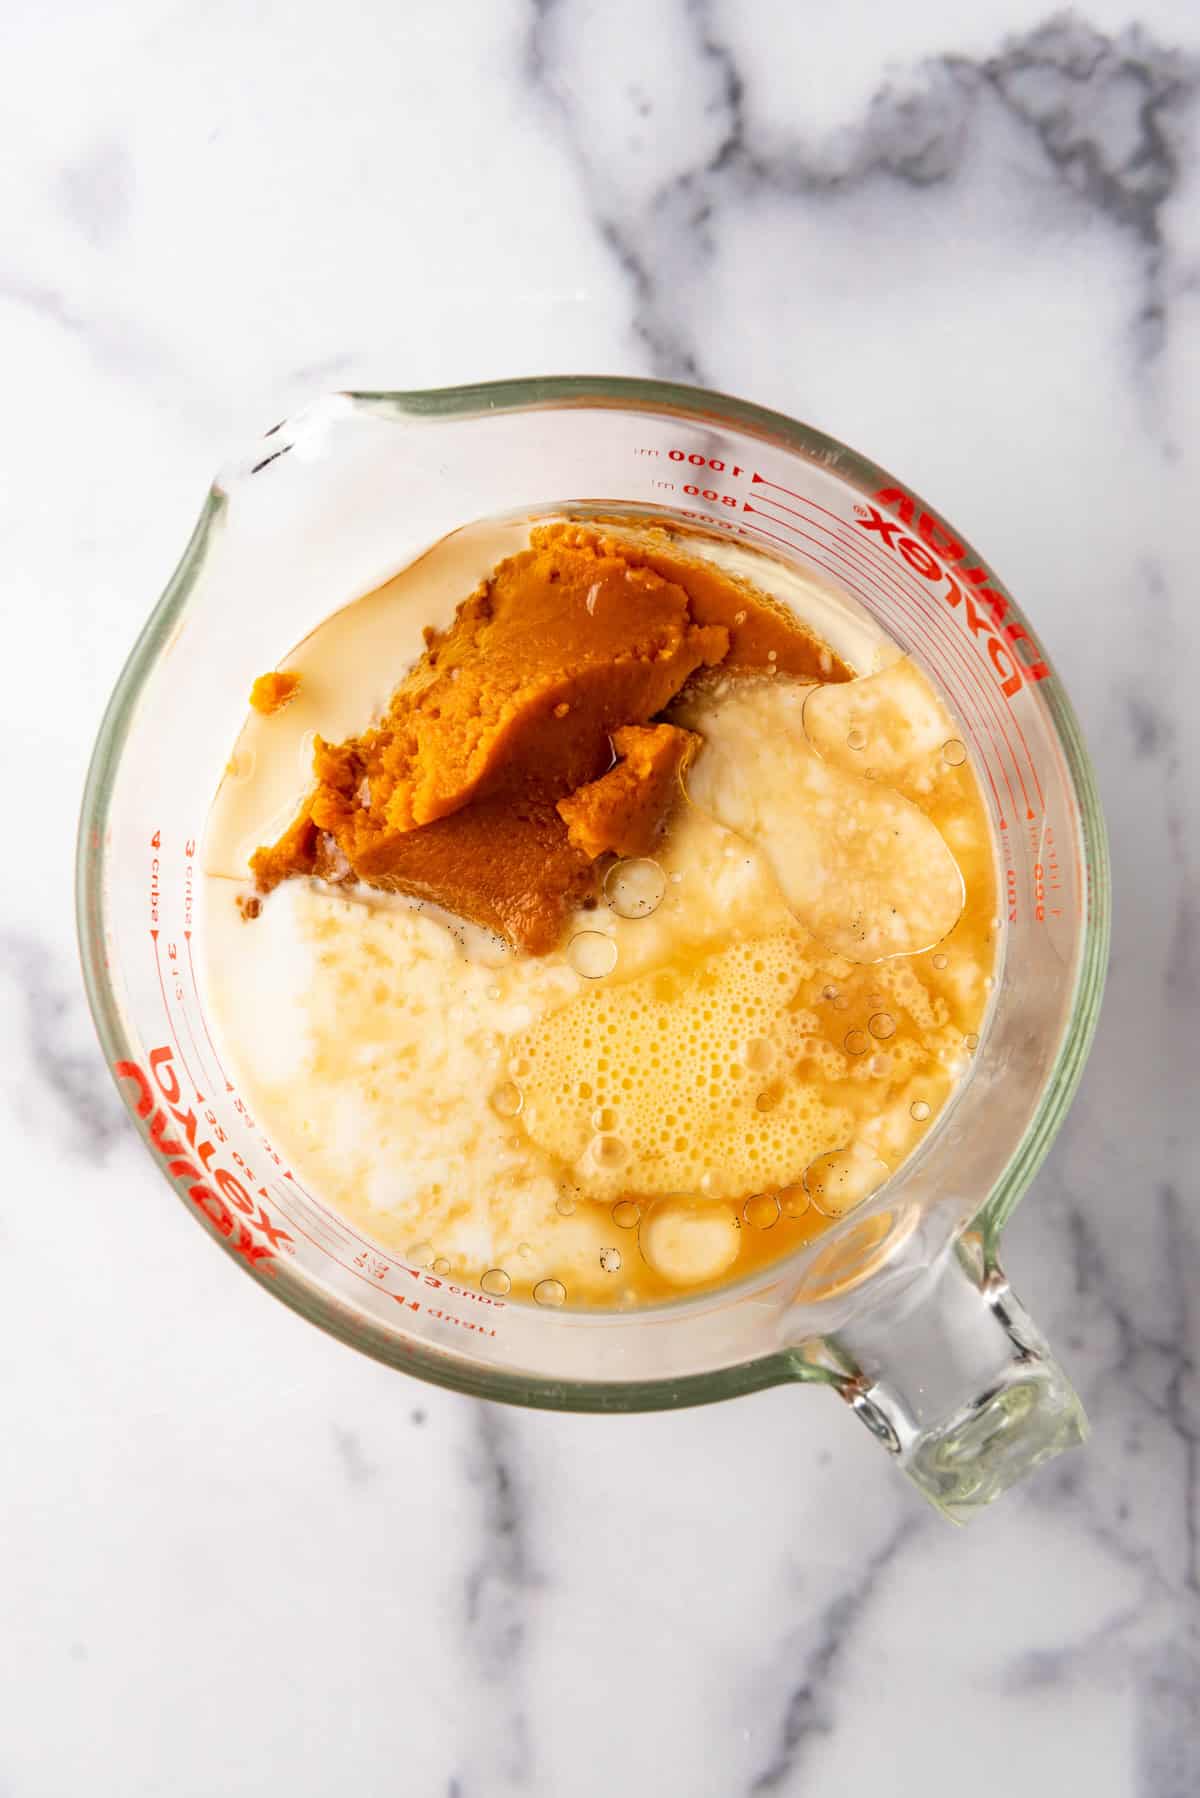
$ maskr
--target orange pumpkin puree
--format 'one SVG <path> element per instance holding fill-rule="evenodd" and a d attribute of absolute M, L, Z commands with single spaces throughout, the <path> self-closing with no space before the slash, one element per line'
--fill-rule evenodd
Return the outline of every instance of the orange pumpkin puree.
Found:
<path fill-rule="evenodd" d="M 278 671 L 264 674 L 256 678 L 250 691 L 249 702 L 253 709 L 264 715 L 272 714 L 282 709 L 293 697 L 300 687 L 301 677 L 299 673 Z"/>
<path fill-rule="evenodd" d="M 558 942 L 568 914 L 597 894 L 600 856 L 647 854 L 664 826 L 697 737 L 668 724 L 651 724 L 690 678 L 713 668 L 777 669 L 814 679 L 849 679 L 850 671 L 796 619 L 747 586 L 670 548 L 644 547 L 575 524 L 535 527 L 528 549 L 503 561 L 461 605 L 446 632 L 426 630 L 426 652 L 400 683 L 378 725 L 336 746 L 318 737 L 314 752 L 315 789 L 284 836 L 251 858 L 258 890 L 265 893 L 293 874 L 353 882 L 424 898 L 492 930 L 529 954 L 545 953 Z"/>
<path fill-rule="evenodd" d="M 697 734 L 666 723 L 647 726 L 627 725 L 613 732 L 612 746 L 619 759 L 601 779 L 580 787 L 557 803 L 556 810 L 566 824 L 569 842 L 591 861 L 608 852 L 621 857 L 648 857 L 667 823 L 674 801 L 680 792 L 683 771 L 702 740 Z"/>

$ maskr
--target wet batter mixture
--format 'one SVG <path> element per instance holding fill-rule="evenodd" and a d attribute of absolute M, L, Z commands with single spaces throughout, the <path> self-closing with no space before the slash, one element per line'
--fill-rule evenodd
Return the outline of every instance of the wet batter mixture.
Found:
<path fill-rule="evenodd" d="M 983 1026 L 997 953 L 993 851 L 986 810 L 963 741 L 926 677 L 842 600 L 755 552 L 660 528 L 556 522 L 472 527 L 445 540 L 384 587 L 336 613 L 261 680 L 214 806 L 205 846 L 207 1000 L 242 1089 L 305 1185 L 393 1254 L 538 1304 L 637 1304 L 732 1279 L 803 1244 L 875 1190 L 925 1138 L 964 1072 Z"/>

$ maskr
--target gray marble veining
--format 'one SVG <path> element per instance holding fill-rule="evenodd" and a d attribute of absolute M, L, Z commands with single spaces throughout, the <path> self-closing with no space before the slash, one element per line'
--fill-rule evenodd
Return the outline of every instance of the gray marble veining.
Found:
<path fill-rule="evenodd" d="M 4 1153 L 10 1198 L 0 1225 L 7 1538 L 0 1791 L 13 1798 L 87 1789 L 121 1798 L 237 1792 L 642 1795 L 1089 1792 L 1092 1798 L 1191 1798 L 1200 1786 L 1200 1245 L 1195 1067 L 1200 1063 L 1200 725 L 1192 691 L 1200 644 L 1190 532 L 1200 463 L 1200 16 L 1181 0 L 1097 1 L 1064 13 L 1024 0 L 824 8 L 534 0 L 429 9 L 215 6 L 171 12 L 134 0 L 117 17 L 61 0 L 5 19 L 0 345 L 7 427 L 0 505 L 12 668 L 5 718 L 9 842 L 34 846 L 36 875 L 0 885 Z M 1095 1434 L 960 1536 L 926 1515 L 832 1398 L 777 1391 L 704 1412 L 617 1420 L 511 1413 L 410 1384 L 327 1341 L 237 1278 L 172 1201 L 125 1128 L 93 1041 L 73 961 L 70 903 L 74 818 L 91 740 L 109 689 L 219 463 L 324 386 L 436 385 L 540 370 L 648 373 L 704 381 L 808 418 L 908 475 L 993 556 L 1051 644 L 1092 746 L 1114 841 L 1116 929 L 1109 997 L 1079 1101 L 1008 1237 L 1006 1262 L 1086 1399 Z"/>
<path fill-rule="evenodd" d="M 595 98 L 605 111 L 602 129 L 587 103 L 593 95 L 583 34 L 571 29 L 580 14 L 557 0 L 540 0 L 530 35 L 530 76 L 555 111 L 603 240 L 616 257 L 635 299 L 634 326 L 658 375 L 698 381 L 709 380 L 697 346 L 680 335 L 670 291 L 682 274 L 698 282 L 716 247 L 712 224 L 721 211 L 736 211 L 768 192 L 793 202 L 797 228 L 808 206 L 834 204 L 845 192 L 883 182 L 920 189 L 955 180 L 983 142 L 1016 162 L 1028 183 L 1056 187 L 1133 239 L 1143 260 L 1143 292 L 1133 324 L 1140 352 L 1150 354 L 1162 341 L 1172 289 L 1170 249 L 1161 218 L 1178 184 L 1181 154 L 1200 89 L 1200 60 L 1161 44 L 1137 25 L 1111 35 L 1066 12 L 1002 41 L 994 53 L 979 59 L 949 51 L 882 82 L 859 120 L 823 140 L 811 140 L 802 123 L 782 141 L 759 133 L 736 51 L 720 35 L 712 0 L 695 0 L 680 11 L 680 89 L 699 111 L 698 128 L 686 141 L 691 157 L 664 171 L 653 131 L 654 102 L 636 81 L 614 94 L 606 84 Z"/>

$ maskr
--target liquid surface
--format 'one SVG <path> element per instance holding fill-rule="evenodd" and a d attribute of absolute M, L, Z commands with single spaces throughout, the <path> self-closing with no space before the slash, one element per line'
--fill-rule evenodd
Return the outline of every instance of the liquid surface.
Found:
<path fill-rule="evenodd" d="M 279 840 L 259 847 L 251 861 L 260 894 L 297 875 L 364 884 L 433 902 L 491 930 L 530 955 L 553 949 L 571 910 L 594 898 L 601 854 L 647 852 L 668 822 L 684 757 L 693 746 L 675 726 L 651 723 L 698 673 L 715 669 L 847 678 L 850 671 L 789 611 L 695 559 L 686 560 L 665 532 L 653 549 L 576 523 L 534 526 L 529 547 L 501 561 L 458 607 L 450 629 L 426 628 L 424 652 L 399 683 L 382 718 L 337 745 L 317 734 L 313 754 L 314 787 Z M 274 673 L 256 681 L 250 704 L 270 714 L 290 695 L 295 673 Z"/>
<path fill-rule="evenodd" d="M 207 999 L 241 1087 L 306 1185 L 388 1250 L 479 1284 L 503 1275 L 512 1295 L 543 1304 L 635 1304 L 737 1277 L 802 1245 L 874 1189 L 928 1136 L 982 1032 L 996 952 L 994 871 L 988 819 L 957 729 L 922 674 L 847 612 L 836 614 L 839 653 L 871 675 L 835 686 L 769 671 L 685 696 L 667 719 L 703 738 L 684 774 L 686 796 L 653 854 L 610 860 L 597 903 L 572 915 L 560 944 L 544 955 L 520 956 L 495 937 L 416 900 L 291 878 L 268 895 L 252 925 L 239 915 L 251 852 L 296 811 L 313 734 L 346 736 L 382 714 L 390 695 L 378 659 L 386 641 L 393 677 L 420 654 L 423 626 L 445 621 L 481 575 L 523 538 L 520 526 L 458 533 L 384 588 L 336 614 L 285 660 L 303 679 L 283 711 L 248 721 L 215 806 L 205 846 Z M 758 580 L 796 604 L 797 574 L 747 556 Z M 828 597 L 812 591 L 813 628 L 832 642 Z"/>

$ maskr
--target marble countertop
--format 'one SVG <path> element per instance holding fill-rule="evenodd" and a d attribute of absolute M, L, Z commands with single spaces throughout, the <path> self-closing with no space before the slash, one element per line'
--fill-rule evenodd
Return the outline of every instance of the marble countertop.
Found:
<path fill-rule="evenodd" d="M 12 683 L 2 719 L 11 840 L 37 871 L 0 886 L 3 1394 L 0 1792 L 7 1798 L 345 1792 L 471 1798 L 495 1795 L 1032 1794 L 1081 1789 L 1092 1798 L 1192 1798 L 1200 1788 L 1200 1239 L 1196 1211 L 1200 945 L 1194 521 L 1200 484 L 1200 12 L 1183 0 L 1095 1 L 1069 17 L 1027 0 L 836 5 L 447 0 L 438 6 L 51 1 L 4 12 L 0 269 L 3 586 Z M 213 468 L 319 391 L 583 371 L 682 376 L 782 408 L 864 449 L 939 502 L 1023 598 L 1056 657 L 1096 757 L 1114 840 L 1117 926 L 1108 998 L 1091 1064 L 1069 1122 L 1006 1238 L 1009 1271 L 1079 1385 L 1095 1434 L 959 1533 L 930 1512 L 831 1396 L 783 1388 L 705 1411 L 604 1421 L 503 1411 L 405 1381 L 318 1334 L 238 1277 L 168 1194 L 118 1110 L 79 987 L 71 910 L 73 822 L 91 741 L 112 680 L 181 550 Z"/>

